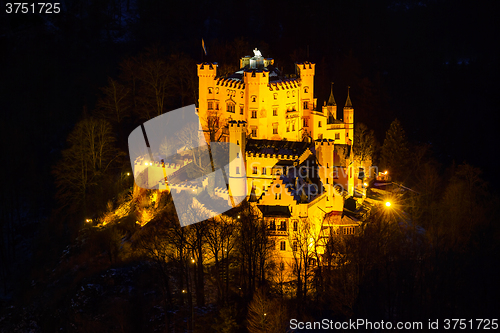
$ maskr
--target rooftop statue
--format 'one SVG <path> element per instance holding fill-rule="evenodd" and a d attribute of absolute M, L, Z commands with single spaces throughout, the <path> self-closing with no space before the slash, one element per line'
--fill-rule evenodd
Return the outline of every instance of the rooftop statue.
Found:
<path fill-rule="evenodd" d="M 262 55 L 260 51 L 256 48 L 252 51 L 254 52 L 254 57 L 262 57 Z"/>

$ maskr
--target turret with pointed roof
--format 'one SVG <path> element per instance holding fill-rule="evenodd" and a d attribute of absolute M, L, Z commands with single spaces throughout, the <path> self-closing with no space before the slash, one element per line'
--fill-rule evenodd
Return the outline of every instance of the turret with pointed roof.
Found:
<path fill-rule="evenodd" d="M 349 85 L 348 87 L 348 91 L 346 103 L 344 108 L 352 108 L 352 105 L 349 93 L 350 87 Z"/>
<path fill-rule="evenodd" d="M 333 91 L 333 81 L 331 84 L 331 91 L 330 96 L 327 103 L 328 118 L 327 123 L 330 124 L 334 123 L 337 117 L 337 105 L 334 98 Z"/>

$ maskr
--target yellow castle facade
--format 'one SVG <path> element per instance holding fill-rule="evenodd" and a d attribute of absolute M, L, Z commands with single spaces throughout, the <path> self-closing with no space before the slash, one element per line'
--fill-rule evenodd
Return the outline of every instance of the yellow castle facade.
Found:
<path fill-rule="evenodd" d="M 349 94 L 343 112 L 343 121 L 337 119 L 337 106 L 332 92 L 328 101 L 318 108 L 314 92 L 315 63 L 310 62 L 296 63 L 296 75 L 286 77 L 274 65 L 273 59 L 263 57 L 258 50 L 254 50 L 254 57 L 247 56 L 240 59 L 240 69 L 233 74 L 222 77 L 217 77 L 217 63 L 201 63 L 197 65 L 199 84 L 198 114 L 208 142 L 216 138 L 220 141 L 230 142 L 240 146 L 241 155 L 230 157 L 243 159 L 244 168 L 236 167 L 229 170 L 229 178 L 246 178 L 250 201 L 268 225 L 276 244 L 276 248 L 281 254 L 282 265 L 293 266 L 298 264 L 297 259 L 298 248 L 302 246 L 310 249 L 312 242 L 323 249 L 329 234 L 352 234 L 359 223 L 343 216 L 344 199 L 354 194 L 355 187 L 359 182 L 354 166 L 352 147 L 354 135 L 354 113 Z"/>

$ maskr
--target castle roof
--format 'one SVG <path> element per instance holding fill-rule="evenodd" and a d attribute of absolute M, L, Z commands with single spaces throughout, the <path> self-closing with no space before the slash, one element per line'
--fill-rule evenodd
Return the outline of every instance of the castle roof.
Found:
<path fill-rule="evenodd" d="M 350 100 L 349 91 L 350 87 L 348 85 L 348 93 L 346 102 L 345 107 L 352 107 L 351 98 Z"/>
<path fill-rule="evenodd" d="M 292 155 L 300 155 L 308 148 L 312 146 L 312 144 L 307 142 L 284 141 L 276 140 L 265 140 L 251 139 L 247 141 L 246 148 L 247 152 L 262 154 Z"/>
<path fill-rule="evenodd" d="M 333 81 L 331 84 L 331 93 L 329 97 L 329 99 L 327 103 L 327 106 L 336 106 L 336 104 L 333 93 Z"/>
<path fill-rule="evenodd" d="M 267 205 L 257 205 L 257 206 L 262 213 L 264 217 L 283 217 L 287 218 L 291 217 L 291 213 L 288 206 Z"/>
<path fill-rule="evenodd" d="M 280 70 L 276 67 L 272 65 L 268 65 L 267 67 L 255 68 L 251 68 L 250 65 L 246 65 L 245 67 L 241 68 L 232 74 L 231 74 L 224 78 L 225 80 L 244 81 L 244 72 L 255 74 L 256 73 L 266 73 L 266 76 L 268 76 L 270 84 L 271 83 L 288 82 L 296 80 L 295 78 L 289 78 L 282 74 Z"/>

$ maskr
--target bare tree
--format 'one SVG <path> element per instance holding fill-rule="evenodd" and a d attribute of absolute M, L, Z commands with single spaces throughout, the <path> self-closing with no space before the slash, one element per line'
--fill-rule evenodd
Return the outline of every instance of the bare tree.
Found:
<path fill-rule="evenodd" d="M 62 155 L 62 160 L 55 166 L 53 171 L 56 177 L 56 182 L 58 189 L 58 198 L 64 206 L 69 205 L 82 204 L 85 209 L 91 188 L 101 183 L 109 170 L 117 160 L 123 154 L 116 149 L 114 145 L 115 140 L 109 123 L 105 120 L 93 118 L 87 118 L 80 121 L 75 127 L 68 137 L 69 148 L 63 151 Z"/>
<path fill-rule="evenodd" d="M 314 272 L 314 268 L 320 259 L 318 254 L 320 242 L 321 240 L 319 231 L 322 228 L 317 226 L 307 218 L 299 222 L 297 227 L 297 231 L 289 233 L 289 241 L 292 246 L 293 260 L 293 273 L 296 280 L 297 292 L 297 299 L 299 300 L 299 304 L 306 300 L 307 295 Z"/>
<path fill-rule="evenodd" d="M 230 257 L 233 253 L 236 243 L 237 229 L 237 225 L 230 217 L 223 215 L 211 219 L 207 222 L 206 237 L 206 241 L 210 255 L 213 256 L 215 268 L 215 284 L 218 292 L 217 297 L 219 301 L 228 300 L 229 286 L 229 282 L 230 278 L 229 273 L 229 265 Z"/>
<path fill-rule="evenodd" d="M 104 118 L 112 122 L 121 123 L 123 119 L 129 116 L 130 106 L 128 99 L 130 90 L 124 85 L 117 80 L 108 77 L 108 85 L 100 89 L 104 95 L 97 103 L 97 112 Z"/>
<path fill-rule="evenodd" d="M 360 165 L 366 169 L 365 163 L 371 165 L 376 148 L 377 144 L 373 130 L 369 130 L 365 124 L 361 123 L 357 123 L 354 133 L 353 151 L 355 157 L 358 161 Z"/>
<path fill-rule="evenodd" d="M 279 332 L 286 332 L 287 314 L 287 310 L 283 302 L 276 300 L 269 299 L 264 290 L 261 287 L 254 295 L 254 296 L 248 307 L 247 328 L 250 333 Z"/>

